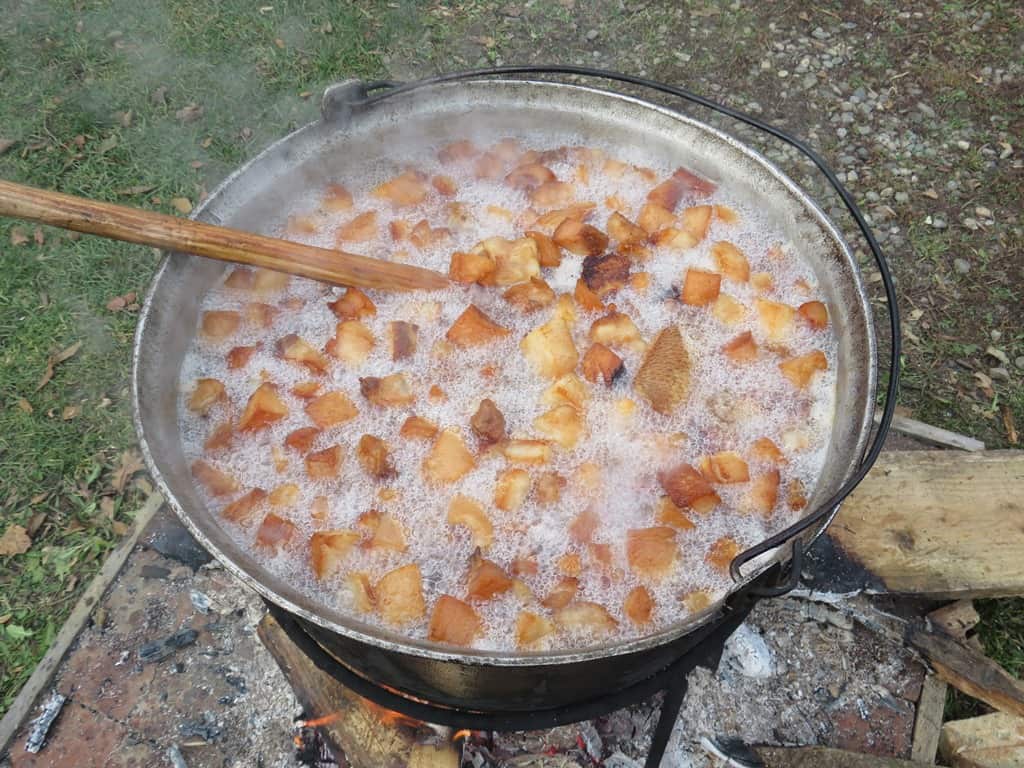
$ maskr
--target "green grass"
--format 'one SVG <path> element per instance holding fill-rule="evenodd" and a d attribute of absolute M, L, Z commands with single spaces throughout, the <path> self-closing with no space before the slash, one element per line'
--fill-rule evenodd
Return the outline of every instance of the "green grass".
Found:
<path fill-rule="evenodd" d="M 782 115 L 794 102 L 774 104 L 775 74 L 750 75 L 778 36 L 767 32 L 769 21 L 800 34 L 859 11 L 833 1 L 811 22 L 768 6 L 696 4 L 646 3 L 625 13 L 611 1 L 511 3 L 477 0 L 449 4 L 379 0 L 340 3 L 329 0 L 167 0 L 161 4 L 128 0 L 11 0 L 0 14 L 0 138 L 16 141 L 0 158 L 0 178 L 172 213 L 172 197 L 196 201 L 220 179 L 271 141 L 315 117 L 321 88 L 346 76 L 405 79 L 496 62 L 590 61 L 593 45 L 604 46 L 614 69 L 646 68 L 650 76 L 708 91 L 713 82 L 729 102 L 754 99 Z M 39 523 L 29 552 L 0 559 L 0 712 L 5 710 L 146 491 L 136 483 L 118 493 L 112 478 L 123 453 L 134 445 L 128 398 L 130 348 L 136 312 L 106 310 L 111 297 L 144 290 L 157 261 L 150 250 L 44 229 L 42 245 L 34 242 L 31 227 L 0 219 L 0 525 Z M 1024 247 L 1011 226 L 996 234 L 931 230 L 917 208 L 899 221 L 909 234 L 907 245 L 891 253 L 907 312 L 918 305 L 927 311 L 910 326 L 921 342 L 907 345 L 903 404 L 927 422 L 984 437 L 993 448 L 1007 445 L 998 410 L 1008 403 L 1024 433 L 1024 390 L 1019 381 L 997 387 L 994 400 L 978 399 L 970 373 L 951 360 L 977 360 L 995 329 L 1011 359 L 1024 353 L 1024 334 L 1015 315 L 998 308 L 1020 306 Z M 926 97 L 946 116 L 943 131 L 973 124 L 980 133 L 968 154 L 937 158 L 918 186 L 942 189 L 951 169 L 969 171 L 984 182 L 976 193 L 943 203 L 950 223 L 960 210 L 981 203 L 1001 213 L 1020 210 L 1020 178 L 990 173 L 979 150 L 991 130 L 989 115 L 1006 115 L 1020 128 L 1021 93 L 979 86 L 970 76 L 983 66 L 1006 66 L 1024 26 L 1012 3 L 988 2 L 994 17 L 984 34 L 973 33 L 953 15 L 972 4 L 948 3 L 929 14 L 929 34 L 903 38 L 883 34 L 846 67 L 850 84 L 889 82 L 882 68 L 895 65 L 936 90 Z M 1020 674 L 1024 605 L 1019 601 L 983 601 L 982 639 L 994 658 Z M 37 392 L 48 356 L 78 341 L 82 348 Z M 875 4 L 869 14 L 901 28 L 914 26 Z M 975 267 L 962 279 L 952 271 L 952 257 L 963 253 Z M 203 108 L 197 119 L 183 122 L 177 113 L 192 104 Z M 878 178 L 874 187 L 905 188 L 906 180 Z M 30 236 L 23 246 L 10 243 L 15 226 Z M 824 135 L 821 148 L 828 157 L 835 138 Z M 590 28 L 599 31 L 595 45 L 583 42 Z M 672 54 L 684 51 L 691 57 L 685 64 Z"/>

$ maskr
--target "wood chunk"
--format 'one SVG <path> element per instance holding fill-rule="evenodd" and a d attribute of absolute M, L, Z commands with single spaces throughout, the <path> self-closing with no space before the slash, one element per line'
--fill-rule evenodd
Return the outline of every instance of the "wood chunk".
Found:
<path fill-rule="evenodd" d="M 927 615 L 928 619 L 932 624 L 960 642 L 972 646 L 977 650 L 982 650 L 975 637 L 968 638 L 968 633 L 972 632 L 980 621 L 980 616 L 975 607 L 972 600 L 966 599 L 950 603 L 931 612 Z"/>
<path fill-rule="evenodd" d="M 1024 765 L 1024 718 L 1000 712 L 996 712 L 973 718 L 948 722 L 941 726 L 941 734 L 937 733 L 938 741 L 936 745 L 945 763 L 955 768 L 1019 768 Z"/>
<path fill-rule="evenodd" d="M 276 386 L 268 382 L 259 386 L 249 398 L 238 424 L 239 431 L 252 431 L 265 428 L 288 415 L 288 408 L 280 397 Z"/>
<path fill-rule="evenodd" d="M 917 704 L 911 751 L 911 759 L 929 765 L 934 764 L 939 746 L 943 722 L 948 686 L 935 675 L 929 672 L 923 681 L 921 694 Z M 1024 739 L 1020 744 L 1024 749 Z"/>
<path fill-rule="evenodd" d="M 422 590 L 422 580 L 419 567 L 413 563 L 388 572 L 378 581 L 373 590 L 381 617 L 386 623 L 396 626 L 402 626 L 423 617 L 426 611 Z"/>
<path fill-rule="evenodd" d="M 844 750 L 822 747 L 778 747 L 758 746 L 753 749 L 763 762 L 766 768 L 922 768 L 919 763 L 867 754 L 862 754 Z"/>
<path fill-rule="evenodd" d="M 690 359 L 677 325 L 672 325 L 659 332 L 645 354 L 644 359 L 634 379 L 634 388 L 651 406 L 656 412 L 669 415 L 687 399 L 690 389 Z"/>
<path fill-rule="evenodd" d="M 968 647 L 922 621 L 911 624 L 906 633 L 906 639 L 909 644 L 923 653 L 941 679 L 972 697 L 980 700 L 1000 711 L 1020 718 L 1024 716 L 1024 684 L 1009 674 L 1006 670 L 979 651 Z"/>
<path fill-rule="evenodd" d="M 627 255 L 617 252 L 611 252 L 600 256 L 589 256 L 584 259 L 581 278 L 587 286 L 599 297 L 603 297 L 624 287 L 630 279 L 631 261 Z"/>
<path fill-rule="evenodd" d="M 460 347 L 469 347 L 487 344 L 508 335 L 510 331 L 494 322 L 482 311 L 471 303 L 467 308 L 456 320 L 446 333 L 446 338 L 453 344 Z"/>
<path fill-rule="evenodd" d="M 474 609 L 468 604 L 449 595 L 441 595 L 435 603 L 428 629 L 428 640 L 463 646 L 470 646 L 472 642 L 483 630 L 483 622 Z"/>

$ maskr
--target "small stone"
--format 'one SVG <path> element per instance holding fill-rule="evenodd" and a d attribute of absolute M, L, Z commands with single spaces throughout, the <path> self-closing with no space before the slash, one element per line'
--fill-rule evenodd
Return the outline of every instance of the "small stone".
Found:
<path fill-rule="evenodd" d="M 980 225 L 978 221 L 972 217 L 968 217 L 963 220 L 964 226 L 968 229 L 972 231 L 979 229 Z"/>
<path fill-rule="evenodd" d="M 958 140 L 955 145 L 960 149 L 964 151 L 969 150 L 970 146 L 969 142 L 962 140 Z"/>
<path fill-rule="evenodd" d="M 923 102 L 918 102 L 917 109 L 928 118 L 935 118 L 936 114 L 933 108 Z"/>
<path fill-rule="evenodd" d="M 777 74 L 781 78 L 785 78 L 789 76 L 789 72 L 786 70 L 779 70 Z"/>
<path fill-rule="evenodd" d="M 873 203 L 880 201 L 880 196 L 876 191 L 870 190 L 864 194 L 868 201 Z"/>
<path fill-rule="evenodd" d="M 939 229 L 943 229 L 947 228 L 947 223 L 944 219 L 936 217 L 932 220 L 931 224 L 934 228 Z"/>
<path fill-rule="evenodd" d="M 886 187 L 881 190 L 880 195 L 881 199 L 887 199 L 893 196 L 895 190 L 891 187 Z"/>
<path fill-rule="evenodd" d="M 591 41 L 597 38 L 599 33 L 596 29 L 590 29 L 586 34 L 586 39 Z"/>
<path fill-rule="evenodd" d="M 1010 376 L 1008 370 L 1002 367 L 993 367 L 989 369 L 989 375 L 992 380 L 1004 381 L 1010 381 Z"/>
<path fill-rule="evenodd" d="M 722 661 L 733 667 L 743 676 L 752 678 L 765 679 L 773 676 L 773 661 L 771 652 L 764 638 L 755 630 L 745 624 L 741 624 L 727 642 L 723 655 Z"/>
<path fill-rule="evenodd" d="M 990 332 L 990 336 L 993 342 L 998 342 L 1002 336 L 1002 332 L 998 330 L 993 330 Z M 1003 362 L 1006 364 L 1010 363 L 1004 353 L 1002 353 L 1003 356 L 999 358 Z"/>
<path fill-rule="evenodd" d="M 903 191 L 895 192 L 894 198 L 895 202 L 900 203 L 907 203 L 909 200 L 909 196 L 907 192 Z"/>
<path fill-rule="evenodd" d="M 969 262 L 965 259 L 961 258 L 955 258 L 954 261 L 954 268 L 958 274 L 966 274 L 970 272 L 971 266 Z"/>
<path fill-rule="evenodd" d="M 812 37 L 820 40 L 824 40 L 829 38 L 831 35 L 820 27 L 816 27 L 811 33 Z"/>
<path fill-rule="evenodd" d="M 982 218 L 992 218 L 992 211 L 986 207 L 980 206 L 976 206 L 975 211 L 976 215 Z"/>
<path fill-rule="evenodd" d="M 1018 368 L 1024 370 L 1024 355 L 1017 357 L 1014 362 Z"/>
<path fill-rule="evenodd" d="M 847 182 L 854 182 L 858 180 L 858 174 L 852 170 L 847 173 Z"/>
<path fill-rule="evenodd" d="M 812 73 L 805 76 L 802 82 L 802 85 L 805 90 L 812 88 L 817 85 L 817 76 Z"/>

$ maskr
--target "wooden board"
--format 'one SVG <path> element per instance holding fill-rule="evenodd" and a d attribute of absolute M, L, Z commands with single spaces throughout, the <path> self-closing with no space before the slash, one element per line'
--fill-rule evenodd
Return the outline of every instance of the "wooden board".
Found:
<path fill-rule="evenodd" d="M 434 746 L 418 744 L 414 726 L 395 721 L 397 716 L 363 699 L 317 667 L 292 641 L 272 616 L 266 614 L 258 626 L 257 632 L 260 639 L 274 657 L 306 712 L 307 719 L 328 719 L 320 728 L 329 745 L 353 768 L 457 768 L 459 760 L 457 749 L 451 743 Z"/>
<path fill-rule="evenodd" d="M 958 768 L 1018 768 L 1024 765 L 1024 719 L 1001 713 L 993 713 L 978 717 L 946 723 L 942 728 L 941 741 L 941 753 L 946 764 Z"/>
<path fill-rule="evenodd" d="M 890 592 L 945 598 L 1024 595 L 1024 450 L 969 453 L 949 451 L 904 451 L 883 453 L 870 474 L 843 505 L 828 534 L 844 551 L 878 577 Z"/>
<path fill-rule="evenodd" d="M 856 753 L 844 750 L 821 747 L 756 747 L 755 751 L 764 763 L 765 768 L 910 768 L 919 767 L 926 764 L 890 758 Z"/>
<path fill-rule="evenodd" d="M 912 760 L 928 764 L 934 764 L 939 744 L 947 692 L 948 684 L 933 674 L 928 674 L 924 681 L 916 712 L 911 754 Z"/>

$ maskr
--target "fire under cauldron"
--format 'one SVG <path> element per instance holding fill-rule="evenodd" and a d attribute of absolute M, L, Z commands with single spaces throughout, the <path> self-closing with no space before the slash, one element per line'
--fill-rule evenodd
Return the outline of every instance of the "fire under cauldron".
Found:
<path fill-rule="evenodd" d="M 648 764 L 658 764 L 682 701 L 686 671 L 698 664 L 716 664 L 725 641 L 759 598 L 786 593 L 799 579 L 803 551 L 829 524 L 840 503 L 867 472 L 881 448 L 895 402 L 897 367 L 890 362 L 884 414 L 870 446 L 878 361 L 872 313 L 858 266 L 837 228 L 802 190 L 757 152 L 708 125 L 648 101 L 565 81 L 564 75 L 595 77 L 655 89 L 728 115 L 796 146 L 823 171 L 843 200 L 871 248 L 886 288 L 892 361 L 898 360 L 899 338 L 894 289 L 879 247 L 848 193 L 814 153 L 779 130 L 687 92 L 643 79 L 575 67 L 508 67 L 447 75 L 410 84 L 343 82 L 324 91 L 321 119 L 283 138 L 226 179 L 193 214 L 197 219 L 263 233 L 280 224 L 288 202 L 312 187 L 320 188 L 345 170 L 347 158 L 388 157 L 389 148 L 411 139 L 439 145 L 470 120 L 474 132 L 496 137 L 571 132 L 610 144 L 635 145 L 713 179 L 725 179 L 758 200 L 813 268 L 824 293 L 839 345 L 835 418 L 826 463 L 808 508 L 813 511 L 794 525 L 739 555 L 732 564 L 735 587 L 727 599 L 652 635 L 582 649 L 502 652 L 462 649 L 409 638 L 318 605 L 267 570 L 234 543 L 198 495 L 183 454 L 177 419 L 178 371 L 194 336 L 202 296 L 224 271 L 224 265 L 178 253 L 168 253 L 155 276 L 139 320 L 134 351 L 134 415 L 144 457 L 161 492 L 193 534 L 231 572 L 263 596 L 278 621 L 315 662 L 358 693 L 386 707 L 426 721 L 481 730 L 518 730 L 545 727 L 591 718 L 662 689 L 669 689 Z M 521 76 L 563 76 L 563 81 L 517 79 Z"/>

